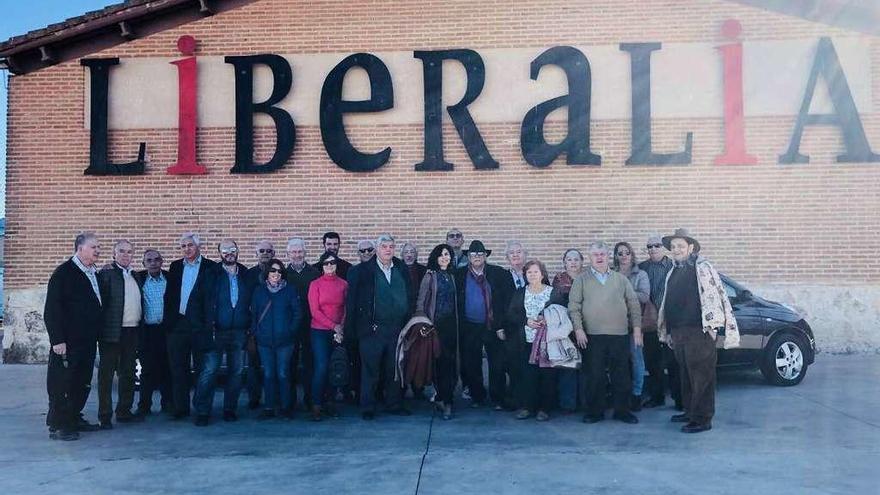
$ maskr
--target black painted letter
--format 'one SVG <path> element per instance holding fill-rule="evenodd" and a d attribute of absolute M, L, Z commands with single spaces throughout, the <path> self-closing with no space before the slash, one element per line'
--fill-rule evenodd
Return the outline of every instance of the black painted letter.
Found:
<path fill-rule="evenodd" d="M 442 129 L 442 65 L 444 60 L 455 60 L 461 63 L 466 70 L 467 84 L 465 96 L 456 104 L 446 108 L 471 160 L 477 169 L 489 169 L 498 168 L 499 164 L 491 156 L 467 108 L 481 93 L 485 79 L 485 67 L 482 59 L 476 51 L 464 49 L 434 51 L 414 51 L 414 58 L 422 59 L 424 79 L 425 119 L 424 139 L 425 157 L 424 161 L 415 165 L 416 171 L 445 171 L 453 169 L 454 164 L 444 161 Z"/>
<path fill-rule="evenodd" d="M 84 172 L 85 175 L 136 175 L 143 174 L 145 170 L 145 143 L 139 143 L 138 159 L 132 162 L 120 164 L 113 164 L 108 161 L 108 112 L 109 72 L 111 67 L 119 64 L 119 58 L 107 58 L 103 59 L 80 59 L 81 65 L 89 68 L 90 76 L 90 165 Z"/>
<path fill-rule="evenodd" d="M 601 165 L 601 157 L 590 151 L 591 74 L 589 61 L 581 51 L 569 46 L 557 46 L 545 51 L 531 63 L 531 79 L 536 81 L 542 67 L 546 65 L 557 65 L 565 71 L 568 82 L 569 93 L 544 102 L 529 110 L 523 120 L 521 130 L 521 149 L 525 160 L 531 165 L 538 167 L 547 167 L 562 153 L 566 153 L 567 165 Z M 565 139 L 558 144 L 548 144 L 544 137 L 544 126 L 546 118 L 550 113 L 563 106 L 568 106 L 568 131 Z"/>
<path fill-rule="evenodd" d="M 376 56 L 366 53 L 357 53 L 347 57 L 334 67 L 325 80 L 322 90 L 320 102 L 320 124 L 323 143 L 330 158 L 340 167 L 349 171 L 363 172 L 376 170 L 388 161 L 391 151 L 390 146 L 377 153 L 369 154 L 360 152 L 351 143 L 346 134 L 343 118 L 345 113 L 355 113 L 378 112 L 393 108 L 394 102 L 391 76 L 386 65 Z M 370 81 L 371 95 L 369 100 L 355 101 L 342 100 L 342 95 L 344 79 L 349 70 L 354 67 L 359 67 L 365 70 Z"/>
<path fill-rule="evenodd" d="M 880 156 L 872 152 L 851 93 L 832 42 L 829 37 L 822 37 L 819 41 L 813 66 L 809 78 L 804 98 L 802 102 L 789 147 L 785 154 L 779 156 L 779 164 L 809 163 L 809 156 L 800 153 L 799 148 L 805 125 L 834 125 L 840 128 L 847 153 L 837 156 L 838 163 L 860 162 L 880 162 Z M 820 73 L 826 82 L 835 113 L 830 115 L 811 115 L 809 111 Z"/>
<path fill-rule="evenodd" d="M 686 135 L 685 150 L 680 152 L 665 154 L 652 152 L 651 123 L 651 113 L 650 72 L 651 52 L 661 49 L 661 43 L 621 43 L 619 49 L 630 53 L 631 59 L 632 111 L 631 144 L 631 156 L 625 161 L 626 165 L 656 165 L 691 164 L 692 141 L 693 135 L 690 131 Z"/>
<path fill-rule="evenodd" d="M 268 54 L 246 56 L 226 56 L 225 61 L 235 67 L 236 140 L 235 163 L 229 172 L 246 174 L 268 173 L 280 168 L 285 164 L 292 154 L 295 141 L 295 124 L 289 113 L 280 108 L 273 106 L 285 98 L 292 87 L 292 70 L 288 61 L 279 55 Z M 274 120 L 276 131 L 276 149 L 271 159 L 266 164 L 258 165 L 253 162 L 254 143 L 253 132 L 253 117 L 255 113 L 263 113 L 268 115 Z M 273 92 L 265 102 L 253 103 L 253 67 L 258 64 L 269 66 L 273 75 Z"/>

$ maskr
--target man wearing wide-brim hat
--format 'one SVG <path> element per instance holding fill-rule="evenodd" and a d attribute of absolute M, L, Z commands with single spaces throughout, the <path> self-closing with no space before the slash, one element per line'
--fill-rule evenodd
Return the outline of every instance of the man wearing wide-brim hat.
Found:
<path fill-rule="evenodd" d="M 684 229 L 678 229 L 671 235 L 663 237 L 662 243 L 671 252 L 674 264 L 666 278 L 664 293 L 658 316 L 658 338 L 672 347 L 679 365 L 684 412 L 671 417 L 673 422 L 686 422 L 681 431 L 688 433 L 696 433 L 711 430 L 715 406 L 716 366 L 716 340 L 719 335 L 724 336 L 723 348 L 739 347 L 739 333 L 730 302 L 724 290 L 719 274 L 709 262 L 699 255 L 701 244 Z"/>

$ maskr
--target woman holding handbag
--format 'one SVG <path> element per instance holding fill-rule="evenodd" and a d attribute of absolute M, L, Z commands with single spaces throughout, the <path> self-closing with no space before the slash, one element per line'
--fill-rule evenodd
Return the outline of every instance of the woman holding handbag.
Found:
<path fill-rule="evenodd" d="M 272 258 L 266 265 L 261 275 L 261 283 L 255 287 L 251 305 L 253 320 L 252 333 L 255 337 L 257 348 L 262 364 L 264 383 L 265 406 L 259 417 L 265 419 L 276 417 L 276 408 L 280 408 L 281 415 L 289 419 L 293 417 L 293 398 L 289 373 L 295 337 L 301 317 L 300 303 L 295 288 L 287 284 L 285 268 L 283 262 Z"/>
<path fill-rule="evenodd" d="M 628 278 L 634 289 L 644 314 L 646 304 L 650 304 L 650 283 L 647 273 L 638 267 L 634 251 L 628 242 L 618 242 L 615 246 L 613 252 L 613 268 Z M 633 386 L 630 407 L 631 411 L 640 411 L 642 407 L 642 395 L 645 377 L 645 364 L 642 346 L 637 346 L 631 337 L 631 354 Z"/>
<path fill-rule="evenodd" d="M 415 315 L 427 317 L 432 322 L 440 340 L 440 352 L 435 361 L 435 384 L 437 391 L 436 405 L 441 412 L 444 420 L 453 419 L 453 391 L 458 380 L 458 308 L 453 264 L 454 254 L 453 248 L 446 244 L 440 244 L 433 249 L 428 258 L 426 274 L 422 280 L 417 298 Z"/>
<path fill-rule="evenodd" d="M 523 266 L 523 274 L 528 285 L 517 290 L 512 297 L 508 311 L 508 327 L 511 331 L 518 368 L 514 391 L 520 408 L 515 415 L 516 419 L 524 420 L 534 415 L 538 421 L 549 421 L 548 411 L 554 406 L 557 370 L 549 367 L 543 367 L 538 363 L 530 363 L 533 345 L 541 340 L 547 329 L 541 312 L 550 304 L 553 289 L 549 284 L 547 271 L 544 264 L 537 260 L 530 260 Z"/>
<path fill-rule="evenodd" d="M 345 316 L 345 302 L 348 284 L 336 274 L 338 261 L 337 256 L 328 250 L 319 259 L 317 264 L 322 270 L 322 276 L 311 282 L 308 292 L 308 300 L 311 317 L 311 343 L 314 367 L 311 386 L 313 403 L 311 414 L 313 421 L 322 421 L 322 405 L 327 395 L 326 387 L 328 382 L 329 364 L 333 346 L 343 344 L 343 323 Z M 338 416 L 329 403 L 323 412 L 334 417 Z"/>

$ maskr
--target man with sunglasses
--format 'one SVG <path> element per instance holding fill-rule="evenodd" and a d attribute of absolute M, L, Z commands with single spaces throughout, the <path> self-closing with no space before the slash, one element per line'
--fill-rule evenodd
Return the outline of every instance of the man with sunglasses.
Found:
<path fill-rule="evenodd" d="M 646 393 L 649 397 L 642 407 L 653 408 L 665 405 L 665 373 L 668 373 L 668 385 L 670 394 L 674 401 L 676 409 L 681 410 L 682 406 L 678 368 L 673 352 L 668 346 L 659 342 L 656 328 L 644 331 L 644 348 L 645 368 L 649 375 L 646 379 Z M 650 284 L 650 300 L 654 307 L 659 309 L 663 296 L 666 277 L 673 265 L 672 260 L 667 256 L 659 235 L 653 234 L 648 237 L 646 245 L 649 258 L 638 265 L 641 270 L 647 273 Z"/>
<path fill-rule="evenodd" d="M 458 228 L 453 228 L 448 231 L 446 235 L 446 243 L 454 249 L 452 264 L 454 268 L 463 268 L 468 266 L 468 258 L 463 249 L 464 241 L 463 233 Z"/>
<path fill-rule="evenodd" d="M 179 244 L 183 257 L 170 264 L 164 308 L 168 331 L 167 338 L 174 407 L 174 418 L 180 420 L 190 416 L 190 391 L 193 381 L 191 363 L 194 364 L 196 376 L 200 373 L 203 354 L 194 343 L 194 336 L 203 329 L 204 320 L 200 312 L 202 304 L 189 304 L 201 297 L 202 286 L 209 273 L 215 268 L 216 263 L 204 257 L 201 253 L 202 241 L 196 233 L 188 232 L 180 237 Z"/>
<path fill-rule="evenodd" d="M 360 240 L 357 246 L 358 254 L 360 263 L 364 263 L 372 259 L 375 255 L 375 247 L 372 241 L 368 240 Z"/>
<path fill-rule="evenodd" d="M 333 253 L 337 260 L 337 276 L 346 279 L 348 274 L 348 270 L 352 267 L 351 263 L 339 257 L 339 250 L 341 243 L 340 235 L 336 232 L 330 231 L 323 234 L 322 239 L 322 244 L 325 252 Z"/>
<path fill-rule="evenodd" d="M 204 318 L 203 331 L 195 344 L 204 355 L 203 366 L 197 383 L 194 401 L 196 412 L 195 426 L 208 426 L 213 403 L 217 374 L 224 355 L 227 368 L 227 374 L 224 394 L 223 421 L 237 421 L 236 411 L 241 388 L 241 378 L 243 363 L 245 337 L 251 323 L 250 303 L 251 291 L 246 278 L 247 268 L 238 262 L 238 246 L 234 240 L 224 240 L 217 246 L 222 263 L 211 272 L 205 283 L 200 302 L 204 306 L 201 312 Z"/>
<path fill-rule="evenodd" d="M 260 371 L 260 358 L 255 346 L 247 346 L 247 372 L 245 373 L 246 387 L 248 394 L 248 405 L 249 409 L 259 409 L 262 392 L 262 374 Z M 247 270 L 246 279 L 249 287 L 247 292 L 252 293 L 254 288 L 262 283 L 261 275 L 269 262 L 275 257 L 275 252 L 273 244 L 269 241 L 265 239 L 258 241 L 255 247 L 255 253 L 258 263 L 254 266 Z"/>

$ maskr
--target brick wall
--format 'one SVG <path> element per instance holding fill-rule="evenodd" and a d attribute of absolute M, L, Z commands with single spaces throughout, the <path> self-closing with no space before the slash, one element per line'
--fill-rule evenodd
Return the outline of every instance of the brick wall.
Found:
<path fill-rule="evenodd" d="M 210 169 L 206 177 L 165 176 L 177 153 L 175 129 L 112 131 L 110 157 L 119 162 L 133 159 L 139 141 L 147 141 L 149 162 L 146 176 L 100 178 L 81 175 L 88 162 L 89 134 L 83 127 L 85 70 L 74 61 L 12 79 L 9 86 L 6 260 L 6 289 L 44 285 L 53 266 L 69 255 L 76 231 L 95 230 L 103 240 L 108 260 L 113 238 L 130 238 L 139 252 L 148 245 L 161 249 L 168 260 L 179 257 L 174 246 L 181 231 L 200 231 L 214 258 L 216 241 L 232 236 L 244 250 L 243 263 L 253 263 L 252 246 L 259 238 L 270 238 L 281 252 L 288 236 L 301 236 L 309 240 L 310 259 L 318 255 L 321 232 L 335 230 L 343 234 L 343 256 L 353 260 L 355 242 L 386 231 L 420 246 L 422 259 L 452 225 L 463 230 L 468 240 L 478 237 L 496 252 L 489 261 L 502 262 L 504 239 L 517 238 L 555 271 L 563 250 L 595 240 L 628 240 L 643 248 L 646 233 L 688 226 L 720 269 L 746 282 L 824 282 L 836 284 L 878 284 L 880 262 L 870 249 L 880 243 L 876 220 L 880 207 L 880 164 L 835 164 L 843 146 L 836 128 L 808 128 L 800 149 L 812 159 L 805 165 L 777 165 L 777 158 L 788 146 L 794 118 L 752 117 L 746 120 L 748 150 L 759 158 L 756 167 L 716 167 L 711 162 L 724 149 L 721 119 L 654 119 L 653 140 L 657 152 L 679 151 L 687 131 L 694 132 L 693 164 L 673 167 L 623 166 L 631 148 L 629 120 L 593 121 L 592 149 L 603 156 L 602 167 L 572 167 L 559 160 L 547 169 L 536 169 L 523 162 L 519 146 L 519 122 L 478 125 L 501 170 L 474 171 L 452 126 L 444 128 L 446 159 L 456 164 L 454 172 L 415 173 L 412 166 L 423 159 L 422 125 L 349 126 L 352 142 L 367 151 L 393 147 L 392 159 L 376 173 L 356 174 L 343 171 L 326 157 L 318 127 L 298 126 L 293 159 L 279 172 L 256 176 L 229 175 L 234 155 L 234 128 L 202 128 L 198 133 L 199 162 Z M 200 41 L 198 55 L 341 52 L 453 48 L 548 47 L 563 44 L 611 44 L 640 41 L 717 42 L 721 21 L 734 17 L 742 23 L 744 41 L 863 35 L 722 1 L 620 1 L 304 2 L 265 0 L 93 55 L 122 57 L 179 57 L 174 45 L 179 35 L 192 34 Z M 861 115 L 873 151 L 880 152 L 880 78 L 874 77 L 872 92 L 875 107 Z M 274 146 L 274 129 L 257 129 L 257 158 L 267 159 Z M 880 64 L 880 41 L 872 39 L 872 67 Z M 562 124 L 553 124 L 550 134 L 563 136 Z"/>

